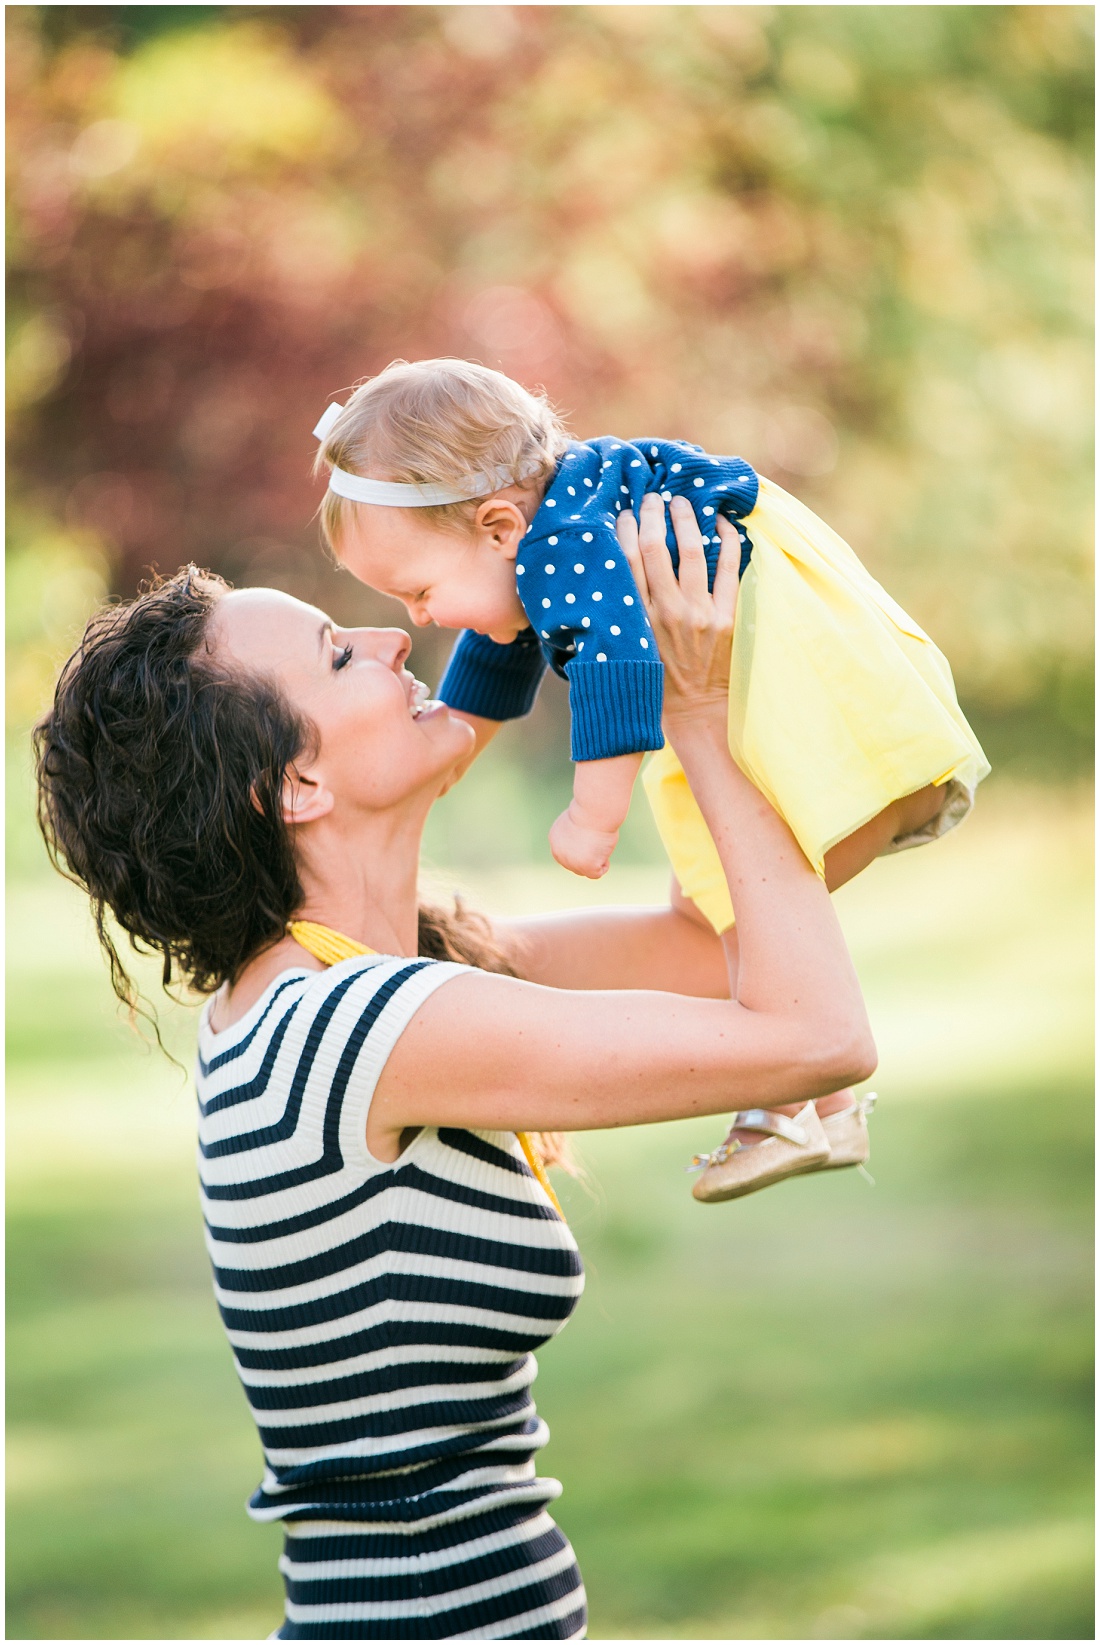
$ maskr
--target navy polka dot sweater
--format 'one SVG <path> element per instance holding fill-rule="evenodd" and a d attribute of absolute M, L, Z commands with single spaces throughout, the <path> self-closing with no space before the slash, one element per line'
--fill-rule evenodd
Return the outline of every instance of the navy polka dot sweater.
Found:
<path fill-rule="evenodd" d="M 617 515 L 629 507 L 636 515 L 646 493 L 690 498 L 702 531 L 711 582 L 721 546 L 714 524 L 716 513 L 739 522 L 756 506 L 757 474 L 741 458 L 712 456 L 688 443 L 648 439 L 633 441 L 600 438 L 571 443 L 520 546 L 516 564 L 518 593 L 532 626 L 506 646 L 469 630 L 460 635 L 437 694 L 452 708 L 494 720 L 517 718 L 529 712 L 547 665 L 569 681 L 573 761 L 592 760 L 660 748 L 663 671 L 645 609 L 614 529 Z M 674 567 L 679 563 L 671 522 L 666 536 Z M 742 572 L 752 549 L 742 527 Z"/>

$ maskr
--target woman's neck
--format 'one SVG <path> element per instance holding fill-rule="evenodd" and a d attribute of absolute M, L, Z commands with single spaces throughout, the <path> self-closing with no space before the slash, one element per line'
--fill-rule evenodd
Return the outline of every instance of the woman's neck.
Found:
<path fill-rule="evenodd" d="M 299 873 L 306 897 L 295 917 L 330 927 L 380 953 L 414 956 L 418 950 L 418 875 L 421 836 L 430 801 L 417 799 L 406 810 L 355 817 L 353 825 L 338 825 L 332 815 L 299 828 L 297 842 Z M 281 972 L 294 968 L 321 970 L 325 967 L 288 935 L 250 961 L 232 986 L 224 985 L 215 998 L 209 1025 L 220 1033 L 246 1014 Z"/>
<path fill-rule="evenodd" d="M 421 835 L 428 806 L 419 804 L 405 812 L 388 811 L 354 819 L 354 827 L 338 824 L 333 815 L 302 829 L 299 841 L 299 871 L 306 897 L 296 917 L 331 927 L 381 953 L 416 955 L 418 944 L 418 878 Z"/>

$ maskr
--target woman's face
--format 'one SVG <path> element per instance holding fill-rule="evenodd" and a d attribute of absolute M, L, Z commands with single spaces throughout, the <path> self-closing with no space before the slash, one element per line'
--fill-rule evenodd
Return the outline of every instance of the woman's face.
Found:
<path fill-rule="evenodd" d="M 230 591 L 218 603 L 210 627 L 211 649 L 244 671 L 274 679 L 290 704 L 316 726 L 320 739 L 320 752 L 310 763 L 310 773 L 330 789 L 341 811 L 352 805 L 370 811 L 386 810 L 425 790 L 434 795 L 458 762 L 470 754 L 475 737 L 472 728 L 439 703 L 420 704 L 427 692 L 404 666 L 410 647 L 409 635 L 396 628 L 340 628 L 316 608 L 271 588 Z"/>

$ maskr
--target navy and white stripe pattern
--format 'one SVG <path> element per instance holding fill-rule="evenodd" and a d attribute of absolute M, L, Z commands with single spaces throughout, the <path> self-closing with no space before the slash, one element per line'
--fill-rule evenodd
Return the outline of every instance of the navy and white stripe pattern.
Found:
<path fill-rule="evenodd" d="M 534 1457 L 549 1435 L 531 1400 L 535 1350 L 561 1329 L 581 1293 L 583 1276 L 575 1241 L 533 1176 L 512 1133 L 425 1128 L 391 1166 L 366 1151 L 366 1119 L 376 1079 L 405 1025 L 432 990 L 467 968 L 428 960 L 370 957 L 345 961 L 323 972 L 286 971 L 239 1022 L 217 1036 L 202 1022 L 198 1073 L 200 1178 L 216 1295 L 241 1380 L 259 1428 L 266 1467 L 248 1510 L 258 1520 L 288 1520 L 284 1570 L 288 1607 L 279 1638 L 579 1638 L 585 1629 L 584 1592 L 569 1544 L 545 1511 L 562 1487 L 536 1474 Z"/>

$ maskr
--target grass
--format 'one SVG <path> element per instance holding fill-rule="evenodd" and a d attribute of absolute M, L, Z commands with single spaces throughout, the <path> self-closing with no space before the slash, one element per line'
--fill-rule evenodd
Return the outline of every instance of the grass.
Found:
<path fill-rule="evenodd" d="M 569 1329 L 543 1352 L 536 1396 L 553 1432 L 545 1467 L 566 1484 L 556 1515 L 575 1543 L 589 1588 L 592 1638 L 1092 1638 L 1090 1491 L 1090 820 L 1080 796 L 993 789 L 966 827 L 944 845 L 876 866 L 837 898 L 868 993 L 881 1051 L 871 1187 L 852 1172 L 808 1178 L 726 1207 L 696 1207 L 680 1166 L 721 1134 L 717 1120 L 587 1136 L 580 1143 L 590 1181 L 561 1190 L 587 1262 L 588 1291 Z M 9 893 L 9 1638 L 264 1638 L 281 1614 L 277 1529 L 250 1524 L 242 1505 L 259 1475 L 259 1450 L 210 1296 L 194 1184 L 191 1100 L 186 1079 L 118 1022 L 79 897 L 57 881 L 20 879 Z M 588 888 L 549 867 L 440 875 L 499 912 L 585 900 L 656 900 L 661 873 L 635 864 Z M 186 1062 L 192 1019 L 181 1009 L 165 1015 L 166 1034 Z"/>

